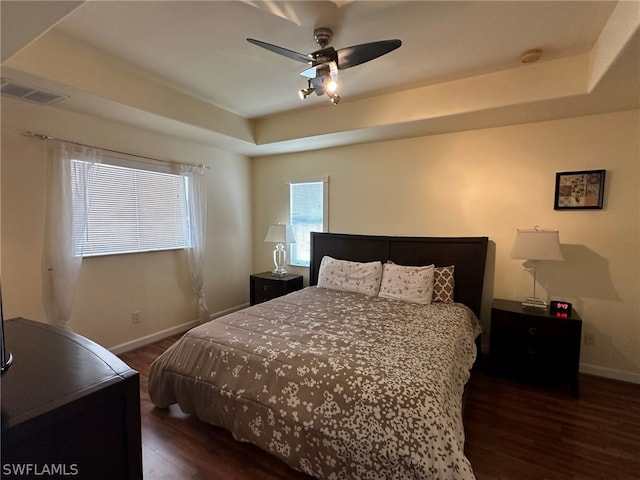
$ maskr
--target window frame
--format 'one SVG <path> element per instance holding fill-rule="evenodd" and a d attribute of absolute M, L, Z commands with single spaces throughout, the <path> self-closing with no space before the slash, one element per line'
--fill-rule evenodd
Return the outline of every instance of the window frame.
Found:
<path fill-rule="evenodd" d="M 295 228 L 291 216 L 293 211 L 292 204 L 292 185 L 301 184 L 313 183 L 315 184 L 322 183 L 322 232 L 327 232 L 329 223 L 329 176 L 323 176 L 319 177 L 313 177 L 290 179 L 288 183 L 289 187 L 289 205 L 288 224 Z M 310 256 L 311 252 L 309 250 L 309 261 L 307 262 L 295 260 L 293 253 L 295 248 L 290 245 L 288 245 L 290 254 L 287 259 L 287 264 L 291 266 L 306 268 L 310 268 Z M 298 239 L 296 237 L 296 243 L 298 243 Z"/>

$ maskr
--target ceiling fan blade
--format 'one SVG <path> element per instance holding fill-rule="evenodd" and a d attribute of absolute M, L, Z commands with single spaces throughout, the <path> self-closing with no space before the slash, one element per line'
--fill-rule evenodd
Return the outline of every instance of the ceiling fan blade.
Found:
<path fill-rule="evenodd" d="M 288 49 L 257 40 L 251 38 L 247 38 L 248 42 L 266 49 L 270 51 L 284 56 L 303 63 L 310 63 L 313 61 L 313 57 L 296 52 Z"/>
<path fill-rule="evenodd" d="M 356 66 L 374 59 L 386 54 L 398 48 L 402 45 L 401 41 L 397 39 L 386 40 L 362 44 L 344 48 L 337 50 L 338 62 L 337 60 L 338 69 L 342 70 Z"/>
<path fill-rule="evenodd" d="M 321 65 L 317 65 L 306 69 L 301 72 L 300 71 L 300 75 L 311 79 L 311 78 L 315 78 L 317 75 L 317 71 L 320 66 Z"/>
<path fill-rule="evenodd" d="M 331 78 L 335 81 L 337 81 L 338 77 L 338 69 L 337 64 L 334 60 L 334 62 L 330 62 L 329 66 L 330 70 L 330 74 Z"/>
<path fill-rule="evenodd" d="M 300 72 L 300 75 L 309 78 L 314 78 L 320 75 L 330 75 L 335 80 L 337 77 L 337 67 L 335 62 L 331 61 L 314 65 Z"/>

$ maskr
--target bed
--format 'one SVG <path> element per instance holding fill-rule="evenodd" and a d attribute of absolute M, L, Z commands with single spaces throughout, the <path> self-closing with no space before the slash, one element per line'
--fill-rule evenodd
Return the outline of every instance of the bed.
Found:
<path fill-rule="evenodd" d="M 280 458 L 295 469 L 321 479 L 474 479 L 473 469 L 464 454 L 462 394 L 476 356 L 476 341 L 481 332 L 479 321 L 488 238 L 484 237 L 399 237 L 312 233 L 309 287 L 210 321 L 191 330 L 152 363 L 148 390 L 155 405 L 162 408 L 177 403 L 184 412 L 194 414 L 203 421 L 228 429 L 237 440 L 250 442 Z M 369 291 L 368 274 L 380 272 L 378 292 Z M 431 274 L 432 292 L 421 288 Z M 394 279 L 397 273 L 404 283 L 398 284 Z"/>

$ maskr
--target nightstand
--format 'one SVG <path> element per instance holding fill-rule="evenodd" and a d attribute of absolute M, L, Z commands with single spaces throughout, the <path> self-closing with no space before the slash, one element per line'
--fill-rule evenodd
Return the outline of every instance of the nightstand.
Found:
<path fill-rule="evenodd" d="M 570 385 L 572 395 L 578 398 L 578 374 L 582 321 L 575 311 L 567 318 L 559 318 L 545 310 L 523 308 L 520 302 L 507 300 L 495 299 L 492 305 L 490 340 L 489 368 L 490 374 L 528 381 L 550 384 L 557 382 L 565 382 Z"/>
<path fill-rule="evenodd" d="M 281 277 L 274 276 L 270 271 L 257 274 L 250 275 L 250 305 L 254 305 L 260 303 L 273 299 L 300 289 L 303 287 L 303 278 L 301 275 L 287 274 Z"/>

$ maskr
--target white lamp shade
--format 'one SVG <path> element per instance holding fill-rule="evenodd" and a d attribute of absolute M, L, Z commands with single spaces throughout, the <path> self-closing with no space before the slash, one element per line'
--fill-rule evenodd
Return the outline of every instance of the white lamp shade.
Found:
<path fill-rule="evenodd" d="M 270 225 L 266 236 L 264 240 L 265 243 L 296 243 L 292 228 L 288 225 L 279 224 L 277 225 Z"/>
<path fill-rule="evenodd" d="M 518 229 L 516 239 L 511 254 L 511 258 L 517 259 L 538 260 L 564 260 L 560 247 L 559 238 L 559 233 L 557 230 L 523 229 Z"/>

